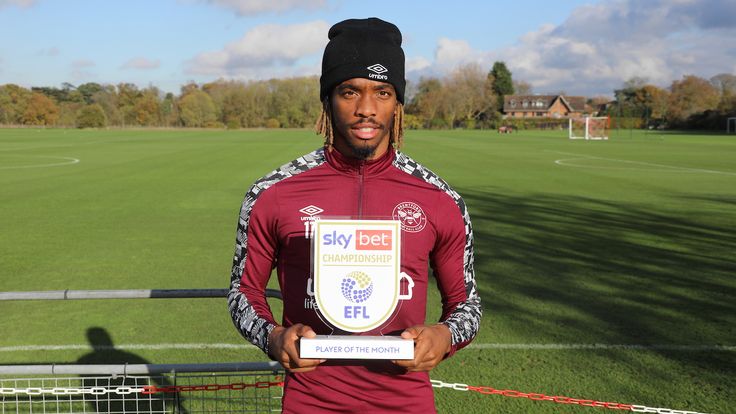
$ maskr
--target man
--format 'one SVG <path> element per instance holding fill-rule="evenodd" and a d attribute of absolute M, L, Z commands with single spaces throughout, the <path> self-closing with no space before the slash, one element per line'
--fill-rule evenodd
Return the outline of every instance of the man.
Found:
<path fill-rule="evenodd" d="M 402 120 L 405 84 L 401 34 L 396 26 L 375 18 L 340 22 L 331 28 L 323 59 L 320 83 L 323 112 L 316 129 L 326 137 L 324 147 L 290 162 L 257 181 L 247 193 L 241 209 L 228 303 L 233 320 L 242 335 L 287 369 L 282 409 L 288 413 L 335 412 L 365 413 L 374 412 L 436 412 L 428 371 L 472 340 L 480 325 L 481 309 L 474 278 L 472 230 L 464 202 L 443 180 L 396 149 L 403 140 Z M 401 221 L 402 241 L 401 271 L 410 275 L 414 282 L 412 300 L 403 301 L 392 319 L 379 329 L 365 333 L 371 335 L 389 334 L 415 340 L 414 360 L 391 361 L 360 361 L 300 359 L 298 338 L 333 333 L 316 312 L 310 258 L 312 222 L 322 217 L 341 217 L 358 219 L 391 218 Z M 441 323 L 425 325 L 428 264 L 432 267 L 443 301 Z M 276 322 L 263 295 L 273 267 L 277 269 L 284 305 L 282 324 Z"/>

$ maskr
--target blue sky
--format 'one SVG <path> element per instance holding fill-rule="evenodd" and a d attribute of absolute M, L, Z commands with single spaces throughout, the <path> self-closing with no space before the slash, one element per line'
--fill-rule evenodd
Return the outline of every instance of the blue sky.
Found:
<path fill-rule="evenodd" d="M 477 64 L 487 71 L 496 59 L 505 61 L 516 79 L 531 83 L 534 93 L 565 93 L 588 95 L 608 95 L 630 77 L 639 75 L 662 87 L 689 73 L 708 78 L 719 73 L 736 73 L 736 0 L 568 0 L 561 2 L 534 0 L 500 2 L 496 1 L 274 0 L 0 0 L 0 84 L 14 83 L 26 86 L 60 86 L 63 81 L 74 85 L 92 81 L 102 83 L 132 82 L 142 87 L 153 85 L 175 93 L 187 81 L 206 82 L 220 78 L 245 80 L 318 74 L 320 61 L 330 25 L 347 18 L 376 16 L 395 23 L 403 32 L 409 79 L 446 75 L 460 65 Z"/>

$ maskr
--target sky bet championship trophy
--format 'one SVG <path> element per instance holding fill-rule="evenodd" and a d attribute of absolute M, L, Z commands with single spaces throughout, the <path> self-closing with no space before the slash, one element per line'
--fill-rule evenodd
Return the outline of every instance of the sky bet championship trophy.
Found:
<path fill-rule="evenodd" d="M 372 336 L 360 334 L 369 331 L 380 332 L 380 328 L 393 317 L 400 300 L 411 299 L 413 284 L 412 279 L 400 270 L 401 236 L 400 221 L 392 220 L 322 220 L 314 222 L 312 254 L 314 283 L 313 287 L 318 313 L 327 324 L 333 327 L 333 335 L 319 335 L 315 338 L 300 338 L 300 357 L 319 359 L 414 359 L 414 344 L 412 339 L 403 339 L 398 336 Z M 400 288 L 402 278 L 408 281 L 408 292 L 402 296 Z"/>

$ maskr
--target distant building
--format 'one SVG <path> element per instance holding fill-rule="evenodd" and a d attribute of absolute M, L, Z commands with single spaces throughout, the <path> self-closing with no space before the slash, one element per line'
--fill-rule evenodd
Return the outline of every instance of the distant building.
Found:
<path fill-rule="evenodd" d="M 563 118 L 578 117 L 582 116 L 585 111 L 585 97 L 579 96 L 545 95 L 509 95 L 504 97 L 504 105 L 503 110 L 505 118 Z"/>

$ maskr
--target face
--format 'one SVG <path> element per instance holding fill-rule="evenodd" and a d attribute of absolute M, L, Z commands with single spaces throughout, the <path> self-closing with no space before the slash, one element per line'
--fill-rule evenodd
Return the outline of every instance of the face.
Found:
<path fill-rule="evenodd" d="M 371 160 L 379 157 L 387 151 L 390 144 L 390 136 L 397 104 L 396 93 L 392 84 L 360 78 L 354 78 L 345 81 L 336 86 L 332 92 L 331 99 L 332 116 L 334 125 L 334 147 L 344 155 L 364 160 Z"/>

